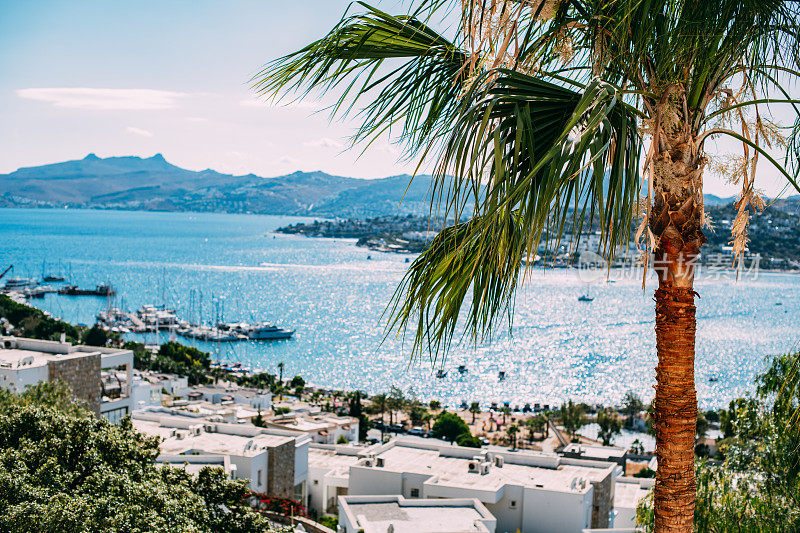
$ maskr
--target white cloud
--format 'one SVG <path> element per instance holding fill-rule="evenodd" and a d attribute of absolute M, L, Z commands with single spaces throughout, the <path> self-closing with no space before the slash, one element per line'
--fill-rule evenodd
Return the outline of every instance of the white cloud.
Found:
<path fill-rule="evenodd" d="M 131 126 L 127 126 L 125 130 L 126 132 L 144 137 L 153 137 L 153 133 L 147 130 Z"/>
<path fill-rule="evenodd" d="M 340 149 L 344 147 L 342 143 L 330 138 L 320 138 L 303 143 L 303 145 L 307 147 L 318 148 L 335 148 Z"/>
<path fill-rule="evenodd" d="M 188 96 L 188 93 L 147 89 L 116 89 L 94 88 L 28 88 L 16 90 L 16 94 L 21 98 L 47 102 L 57 107 L 67 108 L 97 110 L 148 110 L 167 109 L 176 107 L 181 98 Z"/>

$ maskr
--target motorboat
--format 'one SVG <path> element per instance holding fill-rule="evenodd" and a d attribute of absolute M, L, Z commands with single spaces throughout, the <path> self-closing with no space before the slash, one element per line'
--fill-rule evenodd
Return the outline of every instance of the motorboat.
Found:
<path fill-rule="evenodd" d="M 278 327 L 271 324 L 262 322 L 255 324 L 247 331 L 246 336 L 252 340 L 270 340 L 287 339 L 293 336 L 295 331 Z"/>

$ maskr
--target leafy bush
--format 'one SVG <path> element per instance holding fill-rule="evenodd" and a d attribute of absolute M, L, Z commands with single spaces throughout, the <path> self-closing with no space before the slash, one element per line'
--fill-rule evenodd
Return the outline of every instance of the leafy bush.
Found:
<path fill-rule="evenodd" d="M 464 420 L 456 414 L 443 411 L 437 417 L 432 429 L 433 436 L 453 442 L 463 435 L 471 435 L 469 428 Z"/>
<path fill-rule="evenodd" d="M 157 466 L 158 440 L 138 433 L 127 417 L 116 427 L 66 400 L 67 389 L 62 385 L 47 384 L 34 387 L 18 397 L 5 392 L 0 397 L 3 409 L 0 413 L 0 530 L 13 533 L 34 531 L 75 533 L 96 532 L 194 531 L 203 532 L 234 531 L 243 533 L 271 531 L 269 521 L 246 505 L 249 491 L 243 482 L 230 480 L 221 468 L 203 468 L 195 478 L 182 469 Z"/>

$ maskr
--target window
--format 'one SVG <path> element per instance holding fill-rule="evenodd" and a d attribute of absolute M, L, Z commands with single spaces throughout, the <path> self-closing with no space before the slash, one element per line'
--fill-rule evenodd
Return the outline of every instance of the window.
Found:
<path fill-rule="evenodd" d="M 313 480 L 313 484 L 316 485 L 320 484 L 319 483 L 319 480 Z"/>
<path fill-rule="evenodd" d="M 257 486 L 261 486 L 262 482 L 262 471 L 260 468 L 257 472 Z"/>
<path fill-rule="evenodd" d="M 413 498 L 418 498 L 419 496 L 419 489 L 417 488 L 412 488 L 410 491 L 410 496 Z"/>
<path fill-rule="evenodd" d="M 517 505 L 517 501 L 515 500 L 511 500 L 509 503 L 509 508 L 512 509 L 516 509 Z"/>

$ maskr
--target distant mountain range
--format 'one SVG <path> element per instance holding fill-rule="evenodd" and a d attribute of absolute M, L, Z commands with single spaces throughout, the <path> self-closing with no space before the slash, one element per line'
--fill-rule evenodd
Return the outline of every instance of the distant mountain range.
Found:
<path fill-rule="evenodd" d="M 0 207 L 22 206 L 37 207 L 85 207 L 109 209 L 224 212 L 359 218 L 408 214 L 423 215 L 429 212 L 431 176 L 417 176 L 409 187 L 410 175 L 401 175 L 378 179 L 359 179 L 330 175 L 323 172 L 297 172 L 283 176 L 266 178 L 251 174 L 239 176 L 224 174 L 209 169 L 202 171 L 190 171 L 171 164 L 160 154 L 147 158 L 131 156 L 102 158 L 90 153 L 83 159 L 21 169 L 8 174 L 0 174 Z M 781 201 L 790 205 L 781 208 L 790 212 L 800 212 L 800 197 L 795 196 Z M 706 203 L 723 206 L 734 199 L 706 195 Z"/>
<path fill-rule="evenodd" d="M 20 169 L 8 174 L 0 174 L 0 206 L 63 207 L 87 207 L 109 209 L 223 212 L 358 218 L 391 214 L 423 214 L 427 212 L 431 176 L 417 176 L 409 188 L 410 175 L 401 175 L 378 179 L 359 179 L 330 175 L 323 172 L 297 172 L 283 176 L 266 178 L 252 174 L 237 176 L 220 173 L 210 169 L 198 172 L 184 169 L 167 162 L 160 153 L 147 159 L 133 156 L 101 158 L 89 153 L 84 159 Z"/>

